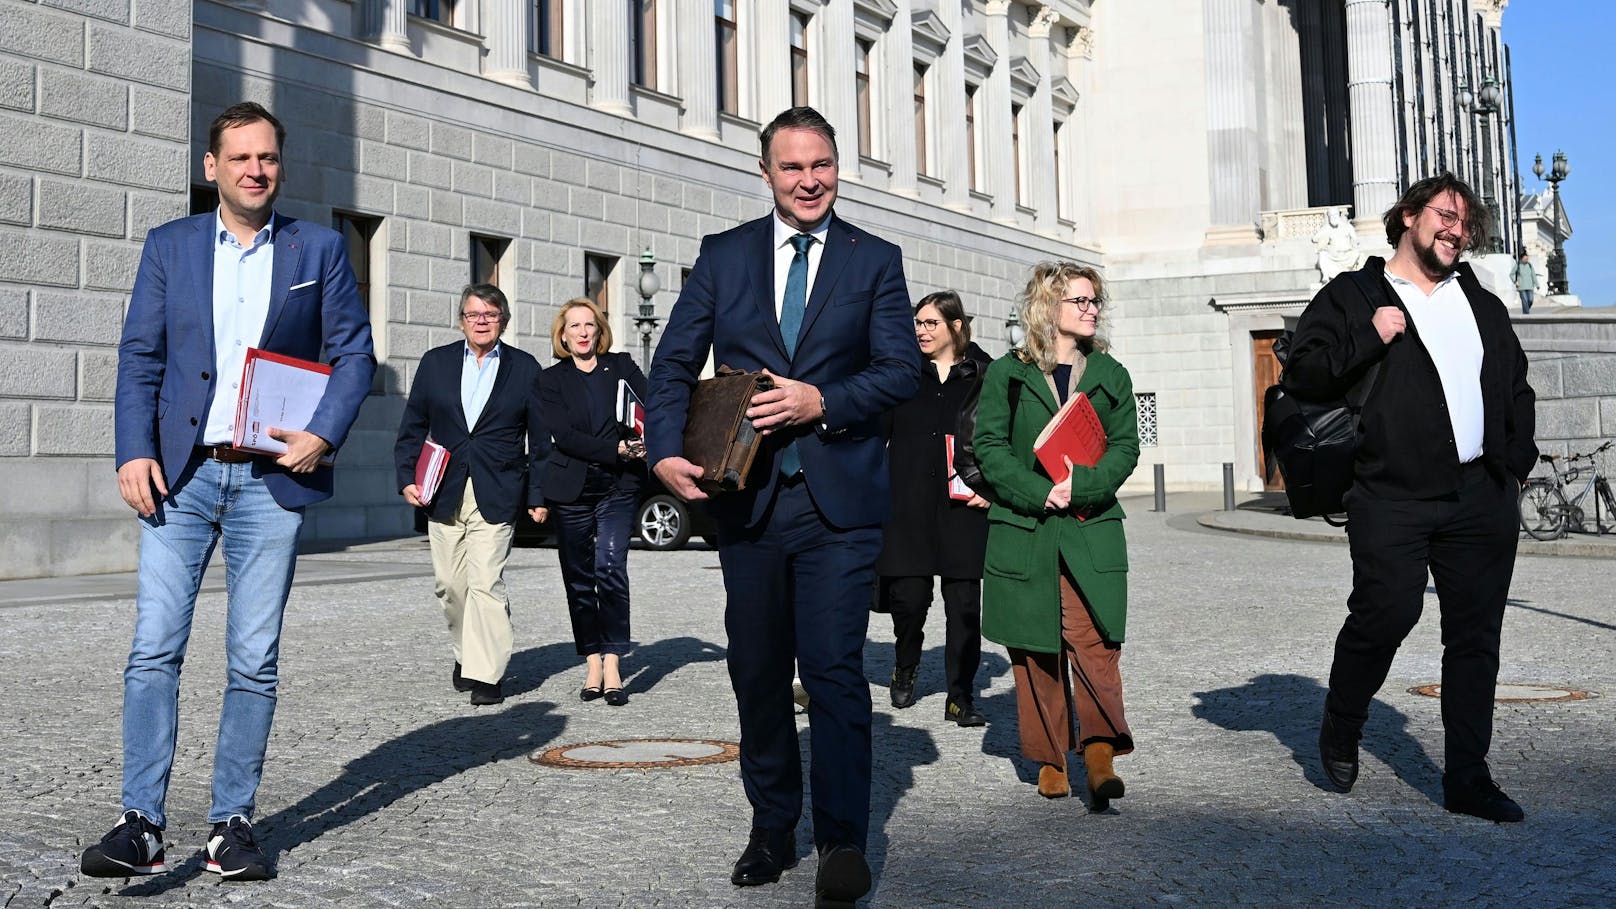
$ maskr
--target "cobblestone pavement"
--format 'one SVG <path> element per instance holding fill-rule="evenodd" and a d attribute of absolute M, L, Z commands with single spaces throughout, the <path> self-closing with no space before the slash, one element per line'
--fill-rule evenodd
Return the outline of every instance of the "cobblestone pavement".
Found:
<path fill-rule="evenodd" d="M 225 886 L 199 867 L 223 665 L 221 592 L 201 597 L 181 698 L 181 733 L 169 802 L 169 874 L 126 881 L 83 878 L 76 857 L 117 819 L 120 772 L 120 677 L 134 614 L 130 598 L 0 604 L 0 907 L 73 906 L 775 907 L 812 905 L 813 862 L 807 820 L 797 833 L 805 861 L 778 884 L 739 891 L 727 882 L 750 817 L 734 763 L 652 771 L 552 769 L 528 762 L 529 752 L 561 744 L 649 736 L 734 740 L 738 733 L 724 662 L 721 579 L 712 550 L 631 554 L 638 648 L 626 663 L 632 702 L 621 710 L 577 700 L 582 668 L 571 650 L 554 549 L 517 550 L 509 573 L 519 640 L 506 704 L 475 710 L 449 688 L 449 657 L 422 540 L 309 556 L 287 612 L 280 704 L 258 807 L 257 831 L 280 865 L 276 881 Z M 1136 500 L 1130 520 L 1133 608 L 1123 673 L 1138 752 L 1117 762 L 1129 791 L 1109 815 L 1088 814 L 1081 799 L 1046 801 L 1034 793 L 1034 768 L 1019 759 L 1010 676 L 1003 649 L 986 647 L 980 702 L 992 725 L 971 731 L 941 722 L 941 608 L 933 610 L 918 705 L 902 712 L 884 706 L 892 636 L 884 616 L 873 617 L 865 669 L 875 697 L 876 782 L 871 854 L 878 881 L 867 907 L 1274 906 L 1610 906 L 1616 899 L 1616 759 L 1609 736 L 1616 723 L 1616 607 L 1609 559 L 1519 558 L 1500 671 L 1503 680 L 1570 686 L 1602 695 L 1585 701 L 1499 704 L 1492 762 L 1498 780 L 1529 812 L 1525 824 L 1494 825 L 1440 808 L 1440 703 L 1407 690 L 1439 679 L 1439 625 L 1430 614 L 1404 645 L 1367 726 L 1362 778 L 1351 795 L 1324 791 L 1314 752 L 1322 685 L 1350 574 L 1344 546 L 1207 531 L 1191 513 L 1154 514 Z"/>

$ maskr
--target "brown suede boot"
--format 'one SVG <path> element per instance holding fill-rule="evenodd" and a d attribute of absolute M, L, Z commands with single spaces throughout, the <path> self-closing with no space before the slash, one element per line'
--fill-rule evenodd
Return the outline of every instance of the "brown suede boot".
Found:
<path fill-rule="evenodd" d="M 1040 795 L 1050 799 L 1061 798 L 1069 796 L 1071 791 L 1066 771 L 1063 767 L 1046 764 L 1040 767 L 1037 787 Z"/>
<path fill-rule="evenodd" d="M 1084 749 L 1084 758 L 1087 774 L 1091 810 L 1096 812 L 1108 809 L 1110 800 L 1124 796 L 1125 788 L 1122 779 L 1115 774 L 1113 767 L 1114 748 L 1111 744 L 1099 741 L 1088 744 Z"/>

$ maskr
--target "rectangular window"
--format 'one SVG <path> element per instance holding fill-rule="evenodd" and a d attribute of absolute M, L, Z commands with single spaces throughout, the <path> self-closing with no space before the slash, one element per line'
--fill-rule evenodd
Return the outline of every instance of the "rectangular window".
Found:
<path fill-rule="evenodd" d="M 808 48 L 808 16 L 802 13 L 793 12 L 791 16 L 790 33 L 790 42 L 792 93 L 792 106 L 809 105 Z"/>
<path fill-rule="evenodd" d="M 509 239 L 473 234 L 471 238 L 470 261 L 470 282 L 491 284 L 508 292 L 508 275 L 504 266 L 504 260 L 510 245 Z"/>
<path fill-rule="evenodd" d="M 385 361 L 387 335 L 386 329 L 387 319 L 385 292 L 374 284 L 379 272 L 380 259 L 386 255 L 385 249 L 378 248 L 378 236 L 382 223 L 381 218 L 344 212 L 334 211 L 332 227 L 342 236 L 356 282 L 359 297 L 369 315 L 377 361 Z M 374 391 L 381 391 L 381 373 L 378 372 Z"/>
<path fill-rule="evenodd" d="M 595 302 L 602 311 L 610 316 L 611 310 L 611 277 L 617 266 L 618 261 L 617 257 L 585 253 L 585 278 L 584 295 Z"/>
<path fill-rule="evenodd" d="M 914 82 L 913 91 L 916 170 L 918 174 L 929 174 L 927 147 L 926 79 L 927 68 L 917 65 L 914 69 Z"/>
<path fill-rule="evenodd" d="M 532 9 L 530 42 L 533 52 L 559 60 L 563 58 L 563 18 L 564 0 L 532 0 Z"/>
<path fill-rule="evenodd" d="M 632 83 L 653 90 L 657 89 L 656 0 L 628 0 L 630 21 L 629 36 L 630 71 Z"/>
<path fill-rule="evenodd" d="M 455 9 L 457 0 L 408 0 L 409 4 L 408 10 L 409 14 L 422 18 L 432 20 L 448 26 L 455 26 Z"/>
<path fill-rule="evenodd" d="M 966 89 L 965 120 L 968 162 L 968 185 L 970 190 L 975 191 L 979 190 L 980 184 L 977 171 L 978 161 L 977 136 L 975 126 L 975 119 L 977 100 L 977 86 L 967 84 Z"/>
<path fill-rule="evenodd" d="M 1024 170 L 1022 166 L 1021 132 L 1020 128 L 1022 107 L 1011 105 L 1011 149 L 1014 171 L 1014 198 L 1017 205 L 1023 204 L 1025 196 L 1022 185 L 1023 174 Z"/>
<path fill-rule="evenodd" d="M 738 88 L 739 84 L 737 15 L 736 0 L 715 0 L 716 53 L 717 57 L 718 97 L 721 111 L 732 114 L 739 114 Z"/>
<path fill-rule="evenodd" d="M 858 150 L 860 155 L 868 157 L 872 155 L 871 135 L 872 131 L 871 66 L 871 42 L 860 40 L 855 42 L 855 73 L 856 99 L 858 118 Z"/>
<path fill-rule="evenodd" d="M 1061 141 L 1061 134 L 1062 124 L 1056 121 L 1052 128 L 1052 137 L 1054 162 L 1054 187 L 1056 198 L 1056 218 L 1065 218 L 1067 203 L 1067 195 L 1066 176 L 1062 168 Z"/>
<path fill-rule="evenodd" d="M 189 201 L 189 214 L 194 215 L 213 212 L 219 208 L 219 195 L 216 187 L 211 184 L 199 184 L 191 186 Z"/>

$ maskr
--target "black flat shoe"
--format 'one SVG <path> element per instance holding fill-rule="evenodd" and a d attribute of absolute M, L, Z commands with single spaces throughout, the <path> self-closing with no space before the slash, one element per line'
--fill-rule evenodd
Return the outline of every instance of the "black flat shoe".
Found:
<path fill-rule="evenodd" d="M 504 697 L 501 683 L 485 683 L 476 680 L 470 696 L 470 704 L 477 706 L 488 706 L 503 703 Z"/>
<path fill-rule="evenodd" d="M 476 683 L 473 680 L 465 679 L 462 674 L 462 665 L 458 662 L 454 662 L 451 679 L 454 690 L 458 692 L 470 692 Z"/>
<path fill-rule="evenodd" d="M 869 892 L 871 885 L 870 870 L 861 851 L 852 845 L 833 845 L 822 850 L 815 882 L 815 909 L 855 909 L 858 900 Z"/>
<path fill-rule="evenodd" d="M 910 707 L 915 701 L 918 667 L 896 667 L 893 672 L 889 686 L 890 702 L 894 708 L 903 709 Z"/>
<path fill-rule="evenodd" d="M 586 686 L 581 689 L 579 696 L 581 701 L 588 702 L 602 698 L 604 689 L 600 686 Z"/>
<path fill-rule="evenodd" d="M 777 882 L 784 870 L 793 867 L 797 864 L 794 833 L 779 834 L 760 828 L 755 828 L 751 831 L 748 844 L 733 868 L 731 880 L 735 886 L 754 886 Z"/>
<path fill-rule="evenodd" d="M 625 705 L 630 701 L 625 689 L 618 687 L 604 689 L 603 696 L 606 704 L 616 707 Z"/>
<path fill-rule="evenodd" d="M 1489 778 L 1470 785 L 1445 785 L 1444 807 L 1451 812 L 1469 815 L 1496 822 L 1505 823 L 1522 821 L 1525 817 L 1523 809 Z"/>
<path fill-rule="evenodd" d="M 949 699 L 945 707 L 945 720 L 953 722 L 962 727 L 980 727 L 987 724 L 986 717 L 975 708 L 972 702 Z"/>
<path fill-rule="evenodd" d="M 1326 708 L 1321 724 L 1319 745 L 1322 769 L 1330 782 L 1342 792 L 1350 792 L 1359 774 L 1359 761 L 1358 744 L 1361 733 L 1359 729 L 1347 727 Z"/>

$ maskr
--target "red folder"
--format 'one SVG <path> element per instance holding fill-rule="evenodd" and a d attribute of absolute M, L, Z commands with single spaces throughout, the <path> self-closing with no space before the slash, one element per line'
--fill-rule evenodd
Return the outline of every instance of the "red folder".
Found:
<path fill-rule="evenodd" d="M 430 504 L 441 484 L 450 458 L 449 450 L 427 437 L 424 441 L 415 469 L 415 484 L 418 490 L 417 496 L 423 505 Z"/>
<path fill-rule="evenodd" d="M 950 499 L 957 501 L 968 501 L 977 495 L 959 476 L 954 466 L 955 456 L 955 436 L 951 434 L 945 434 L 946 466 L 948 481 L 948 491 Z"/>
<path fill-rule="evenodd" d="M 1106 450 L 1106 433 L 1095 410 L 1086 395 L 1074 393 L 1046 425 L 1035 441 L 1034 452 L 1050 477 L 1058 483 L 1066 479 L 1069 473 L 1063 458 L 1075 465 L 1095 466 Z"/>
<path fill-rule="evenodd" d="M 269 431 L 273 428 L 288 430 L 304 430 L 323 397 L 332 366 L 250 347 L 246 353 L 237 406 L 233 447 L 254 453 L 276 456 L 286 453 L 286 443 L 270 438 Z M 335 452 L 329 452 L 320 459 L 320 464 L 328 466 L 334 463 Z"/>

